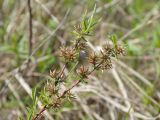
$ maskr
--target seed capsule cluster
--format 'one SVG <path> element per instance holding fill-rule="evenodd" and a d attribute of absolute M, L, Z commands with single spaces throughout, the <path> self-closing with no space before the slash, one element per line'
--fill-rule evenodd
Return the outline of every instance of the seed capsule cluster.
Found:
<path fill-rule="evenodd" d="M 107 44 L 103 47 L 99 53 L 91 52 L 93 51 L 88 49 L 90 49 L 87 45 L 87 41 L 85 38 L 85 36 L 87 33 L 85 35 L 82 27 L 78 26 L 78 28 L 75 28 L 76 34 L 79 36 L 77 37 L 76 37 L 74 42 L 68 47 L 69 46 L 65 47 L 64 46 L 60 48 L 60 57 L 64 58 L 65 64 L 62 70 L 58 71 L 56 70 L 50 71 L 50 76 L 55 80 L 54 85 L 52 85 L 48 86 L 51 96 L 55 96 L 53 101 L 52 106 L 56 107 L 60 107 L 61 106 L 63 102 L 62 101 L 67 98 L 69 100 L 75 98 L 73 94 L 71 93 L 71 89 L 73 88 L 83 81 L 87 79 L 88 79 L 88 77 L 93 71 L 100 70 L 104 70 L 111 69 L 112 67 L 112 58 L 120 55 L 124 55 L 124 51 L 125 51 L 123 47 L 117 44 L 116 45 L 112 44 Z M 59 86 L 65 82 L 67 82 L 67 75 L 65 76 L 64 70 L 68 68 L 65 67 L 70 64 L 68 63 L 73 63 L 76 61 L 80 62 L 79 61 L 79 58 L 82 51 L 85 52 L 86 52 L 90 55 L 88 57 L 83 58 L 87 61 L 86 65 L 81 64 L 80 67 L 75 67 L 75 72 L 74 74 L 80 78 L 75 82 L 67 89 L 63 91 L 61 91 Z"/>

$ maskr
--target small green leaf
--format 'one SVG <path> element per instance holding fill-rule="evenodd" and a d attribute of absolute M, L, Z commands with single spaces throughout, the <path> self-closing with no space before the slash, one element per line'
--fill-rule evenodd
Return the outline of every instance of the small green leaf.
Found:
<path fill-rule="evenodd" d="M 50 103 L 51 102 L 51 98 L 49 92 L 45 90 L 47 89 L 44 87 L 45 88 L 41 91 L 40 95 L 39 99 L 40 97 L 40 99 L 43 103 L 44 104 L 46 105 Z"/>
<path fill-rule="evenodd" d="M 88 25 L 87 20 L 87 11 L 86 11 L 83 18 L 82 25 L 85 31 L 87 28 L 87 23 Z"/>
<path fill-rule="evenodd" d="M 118 40 L 116 35 L 114 34 L 110 36 L 110 40 L 111 39 L 113 43 L 115 48 L 119 47 L 118 46 L 118 41 L 117 43 Z"/>
<path fill-rule="evenodd" d="M 87 19 L 86 17 L 83 21 L 83 26 L 86 31 L 87 28 Z"/>
<path fill-rule="evenodd" d="M 27 110 L 28 112 L 27 116 L 27 120 L 32 120 L 33 113 L 33 109 L 32 108 L 28 108 Z"/>
<path fill-rule="evenodd" d="M 34 104 L 36 100 L 36 88 L 33 88 L 32 91 L 32 98 Z"/>
<path fill-rule="evenodd" d="M 96 10 L 96 5 L 95 3 L 94 9 L 91 16 L 88 20 L 89 25 L 87 26 L 87 30 L 84 32 L 89 32 L 90 29 L 93 24 L 94 14 L 95 16 Z"/>

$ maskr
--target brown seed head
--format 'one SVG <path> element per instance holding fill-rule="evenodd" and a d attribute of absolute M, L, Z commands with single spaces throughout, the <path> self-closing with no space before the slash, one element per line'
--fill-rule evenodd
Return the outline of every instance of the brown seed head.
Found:
<path fill-rule="evenodd" d="M 58 76 L 59 72 L 56 70 L 51 71 L 50 69 L 50 75 L 52 78 L 56 78 Z"/>
<path fill-rule="evenodd" d="M 85 41 L 77 41 L 75 45 L 75 48 L 79 50 L 85 50 L 87 45 Z"/>
<path fill-rule="evenodd" d="M 77 71 L 79 75 L 83 78 L 88 78 L 88 68 L 86 68 L 83 66 L 81 66 L 78 71 Z"/>
<path fill-rule="evenodd" d="M 47 85 L 47 90 L 52 94 L 57 94 L 58 92 L 58 91 L 55 86 L 56 85 L 54 85 L 50 83 L 50 84 Z"/>
<path fill-rule="evenodd" d="M 113 56 L 115 56 L 114 49 L 110 44 L 107 44 L 104 48 L 103 46 L 103 50 L 104 54 L 105 54 L 110 57 Z"/>
<path fill-rule="evenodd" d="M 73 48 L 62 47 L 60 53 L 61 51 L 60 56 L 65 57 L 63 58 L 67 61 L 74 61 L 76 58 L 76 54 L 77 56 L 76 50 Z"/>
<path fill-rule="evenodd" d="M 104 51 L 105 52 L 101 51 L 101 57 L 100 57 L 102 61 L 107 62 L 111 62 L 111 59 L 109 54 L 108 54 Z"/>
<path fill-rule="evenodd" d="M 93 55 L 92 53 L 89 57 L 89 63 L 90 63 L 94 66 L 96 66 L 98 62 L 98 56 L 96 56 L 95 52 Z"/>
<path fill-rule="evenodd" d="M 56 109 L 60 107 L 62 103 L 60 99 L 55 100 L 57 101 L 53 100 L 53 106 L 51 106 L 55 109 L 56 107 Z"/>
<path fill-rule="evenodd" d="M 63 47 L 60 48 L 60 55 L 61 57 L 66 56 L 66 54 L 67 48 L 63 46 Z"/>
<path fill-rule="evenodd" d="M 125 55 L 125 48 L 124 47 L 119 45 L 116 49 L 116 54 L 119 55 Z"/>
<path fill-rule="evenodd" d="M 81 34 L 81 33 L 83 29 L 81 24 L 77 24 L 79 25 L 74 26 L 74 30 L 78 33 Z"/>
<path fill-rule="evenodd" d="M 112 63 L 110 62 L 105 62 L 100 66 L 102 70 L 109 69 L 113 68 L 112 67 Z"/>

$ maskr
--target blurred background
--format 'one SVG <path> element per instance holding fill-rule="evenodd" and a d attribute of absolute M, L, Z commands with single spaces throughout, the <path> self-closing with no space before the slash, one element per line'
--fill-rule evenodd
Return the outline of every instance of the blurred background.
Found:
<path fill-rule="evenodd" d="M 42 84 L 47 80 L 48 72 L 57 64 L 63 65 L 57 56 L 57 52 L 62 45 L 67 45 L 73 38 L 71 32 L 76 24 L 81 21 L 86 9 L 89 16 L 92 12 L 95 4 L 97 5 L 96 17 L 101 19 L 95 30 L 94 37 L 89 38 L 90 43 L 96 48 L 105 44 L 108 35 L 113 33 L 117 35 L 119 41 L 127 43 L 126 44 L 127 55 L 114 61 L 114 66 L 111 70 L 95 75 L 90 76 L 88 84 L 81 85 L 73 89 L 73 93 L 77 96 L 73 103 L 67 103 L 58 111 L 48 111 L 45 116 L 46 119 L 54 120 L 160 120 L 160 0 L 31 0 L 32 20 L 32 34 L 30 29 L 31 25 L 29 20 L 30 16 L 27 4 L 27 0 L 0 0 L 0 120 L 14 120 L 18 119 L 18 116 L 25 118 L 27 112 L 27 108 L 31 102 L 31 89 L 36 86 L 40 89 Z M 32 42 L 29 42 L 30 38 L 32 38 Z M 30 61 L 28 65 L 28 58 L 30 58 Z"/>

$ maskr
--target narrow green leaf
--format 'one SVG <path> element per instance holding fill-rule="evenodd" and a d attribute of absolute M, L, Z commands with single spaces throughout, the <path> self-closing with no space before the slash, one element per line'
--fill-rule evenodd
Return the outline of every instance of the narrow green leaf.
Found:
<path fill-rule="evenodd" d="M 32 91 L 32 95 L 33 105 L 35 105 L 37 100 L 36 99 L 36 93 L 37 89 L 35 88 L 33 88 Z"/>
<path fill-rule="evenodd" d="M 110 40 L 111 39 L 113 43 L 115 48 L 119 47 L 118 46 L 118 41 L 117 43 L 118 39 L 117 41 L 117 36 L 114 34 L 110 36 Z"/>
<path fill-rule="evenodd" d="M 96 12 L 96 5 L 95 3 L 94 9 L 91 16 L 88 21 L 89 23 L 88 27 L 87 28 L 86 32 L 89 32 L 89 30 L 91 27 L 91 26 L 93 23 L 94 16 Z"/>

